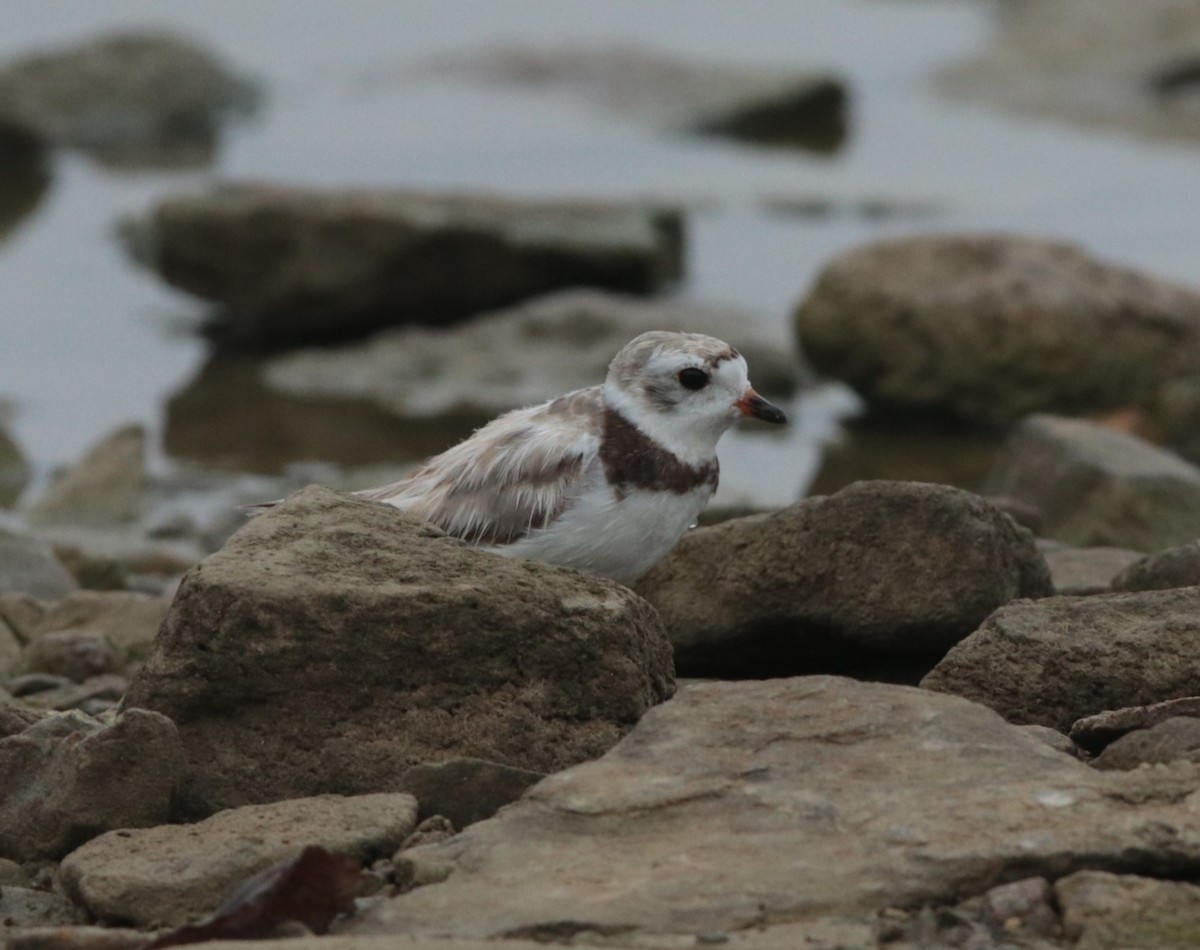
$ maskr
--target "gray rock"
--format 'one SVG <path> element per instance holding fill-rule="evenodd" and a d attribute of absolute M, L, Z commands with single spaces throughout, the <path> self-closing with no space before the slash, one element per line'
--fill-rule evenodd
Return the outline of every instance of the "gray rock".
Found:
<path fill-rule="evenodd" d="M 1059 935 L 1061 928 L 1060 918 L 1055 906 L 1055 892 L 1049 881 L 1043 877 L 1032 877 L 992 887 L 983 897 L 984 909 L 988 922 L 999 931 L 1033 933 L 1048 937 Z"/>
<path fill-rule="evenodd" d="M 1200 719 L 1185 716 L 1168 719 L 1149 728 L 1134 730 L 1118 738 L 1106 747 L 1092 763 L 1098 769 L 1124 770 L 1136 768 L 1140 765 L 1181 761 L 1200 762 Z"/>
<path fill-rule="evenodd" d="M 167 718 L 147 710 L 130 709 L 107 725 L 76 712 L 46 716 L 23 726 L 21 716 L 11 711 L 0 727 L 0 816 L 0 855 L 20 861 L 60 858 L 85 841 L 111 828 L 130 828 L 161 824 L 166 820 L 170 795 L 182 771 L 183 759 L 177 730 Z"/>
<path fill-rule="evenodd" d="M 60 894 L 16 886 L 0 887 L 0 939 L 4 939 L 19 928 L 42 927 L 77 924 L 85 922 L 87 916 L 82 909 Z"/>
<path fill-rule="evenodd" d="M 93 715 L 116 707 L 128 690 L 128 681 L 125 677 L 110 673 L 90 677 L 78 683 L 67 680 L 50 688 L 14 695 L 22 695 L 26 704 L 37 709 L 59 711 L 78 709 Z M 9 685 L 15 690 L 18 682 L 29 677 L 22 677 L 13 680 Z"/>
<path fill-rule="evenodd" d="M 535 563 L 514 561 L 471 548 L 398 510 L 312 486 L 246 524 L 225 547 L 185 576 L 149 657 L 131 685 L 125 704 L 162 711 L 178 723 L 189 761 L 180 806 L 188 814 L 327 791 L 349 794 L 395 789 L 403 772 L 414 765 L 465 755 L 537 771 L 550 771 L 596 755 L 611 746 L 650 707 L 673 691 L 670 646 L 654 609 L 616 582 Z"/>
<path fill-rule="evenodd" d="M 48 545 L 41 541 L 0 530 L 0 596 L 11 592 L 22 593 L 43 600 L 58 600 L 75 590 L 78 586 L 73 578 L 56 558 Z"/>
<path fill-rule="evenodd" d="M 860 482 L 830 496 L 807 499 L 771 515 L 737 519 L 687 533 L 675 550 L 637 582 L 636 589 L 659 610 L 676 649 L 676 664 L 683 675 L 783 674 L 844 669 L 879 657 L 910 657 L 925 661 L 924 671 L 951 645 L 974 630 L 992 611 L 1015 598 L 1052 594 L 1049 574 L 1030 534 L 978 496 L 945 486 L 899 482 Z"/>
<path fill-rule="evenodd" d="M 413 795 L 418 801 L 422 820 L 437 815 L 447 819 L 459 830 L 471 824 L 491 817 L 502 807 L 516 800 L 531 786 L 543 778 L 545 774 L 478 759 L 460 758 L 438 763 L 415 766 L 404 772 L 399 781 L 399 789 Z"/>
<path fill-rule="evenodd" d="M 1200 588 L 1185 588 L 1171 591 L 1050 598 L 1012 603 L 991 614 L 978 630 L 953 647 L 921 683 L 925 688 L 958 694 L 990 706 L 1012 722 L 1042 724 L 1066 733 L 1078 719 L 1106 710 L 1157 702 L 1193 694 L 1200 671 Z"/>
<path fill-rule="evenodd" d="M 1178 439 L 1193 436 L 1200 414 L 1200 293 L 1138 272 L 1101 263 L 1072 246 L 1019 237 L 981 236 L 923 236 L 872 243 L 846 252 L 828 264 L 794 316 L 802 351 L 817 369 L 854 387 L 871 405 L 893 413 L 939 416 L 1004 427 L 1035 411 L 1070 415 L 1131 409 Z"/>
<path fill-rule="evenodd" d="M 379 905 L 347 924 L 350 933 L 537 938 L 584 932 L 615 934 L 627 945 L 683 945 L 683 935 L 749 930 L 762 921 L 794 921 L 943 903 L 993 887 L 1000 875 L 1057 878 L 1083 868 L 1188 873 L 1200 862 L 1200 839 L 1186 795 L 1195 789 L 1196 767 L 1151 779 L 1145 772 L 1103 773 L 1048 748 L 974 703 L 923 690 L 825 677 L 690 686 L 646 715 L 629 737 L 603 757 L 549 777 L 492 820 L 478 823 L 450 840 L 407 852 L 409 859 L 449 876 Z"/>
<path fill-rule="evenodd" d="M 7 681 L 6 686 L 10 694 L 15 697 L 27 697 L 34 694 L 72 685 L 70 679 L 63 675 L 39 672 L 14 675 Z"/>
<path fill-rule="evenodd" d="M 1068 736 L 1057 730 L 1044 726 L 1033 724 L 1028 724 L 1017 727 L 1027 734 L 1045 743 L 1055 750 L 1076 758 L 1085 758 L 1083 750 Z"/>
<path fill-rule="evenodd" d="M 443 324 L 559 288 L 587 285 L 636 293 L 653 293 L 678 276 L 681 265 L 682 220 L 679 214 L 636 204 L 569 202 L 527 202 L 488 197 L 383 191 L 326 191 L 245 185 L 163 200 L 146 218 L 125 221 L 124 232 L 130 252 L 174 286 L 221 305 L 224 335 L 235 340 L 293 344 L 358 336 L 391 325 L 410 322 Z"/>
<path fill-rule="evenodd" d="M 985 485 L 985 492 L 1018 498 L 1041 509 L 1045 517 L 1043 532 L 1048 537 L 1081 547 L 1122 547 L 1139 551 L 1153 551 L 1200 537 L 1200 469 L 1175 455 L 1134 437 L 1083 420 L 1037 415 L 1026 419 L 1013 431 Z"/>
<path fill-rule="evenodd" d="M 145 429 L 140 425 L 129 425 L 114 431 L 90 449 L 82 459 L 66 470 L 26 512 L 27 521 L 34 526 L 61 524 L 107 525 L 131 522 L 139 516 L 146 482 L 145 461 Z"/>
<path fill-rule="evenodd" d="M 0 858 L 0 888 L 9 887 L 24 887 L 29 885 L 30 881 L 29 877 L 18 863 L 6 858 Z"/>
<path fill-rule="evenodd" d="M 234 886 L 269 866 L 300 853 L 309 844 L 365 861 L 391 853 L 416 827 L 417 802 L 407 794 L 376 794 L 348 798 L 331 795 L 232 809 L 191 826 L 165 825 L 149 829 L 108 832 L 73 852 L 62 862 L 61 877 L 64 888 L 100 920 L 130 921 L 140 926 L 179 926 L 199 916 L 213 912 Z"/>
<path fill-rule="evenodd" d="M 1055 893 L 1062 911 L 1066 935 L 1075 950 L 1116 950 L 1120 948 L 1159 948 L 1163 950 L 1179 950 L 1195 944 L 1197 918 L 1200 913 L 1200 886 L 1182 881 L 1155 880 L 1149 870 L 1146 877 L 1113 873 L 1103 870 L 1082 870 L 1055 882 Z"/>
<path fill-rule="evenodd" d="M 1181 545 L 1148 554 L 1129 564 L 1112 578 L 1111 588 L 1120 591 L 1139 591 L 1167 589 L 1200 585 L 1200 542 L 1192 541 Z"/>
<path fill-rule="evenodd" d="M 1080 548 L 1065 546 L 1041 550 L 1050 572 L 1056 594 L 1063 595 L 1083 595 L 1105 592 L 1113 589 L 1114 576 L 1119 574 L 1140 558 L 1139 553 L 1125 548 L 1105 547 L 1094 547 Z"/>
<path fill-rule="evenodd" d="M 778 338 L 751 314 L 728 308 L 664 301 L 643 301 L 598 291 L 570 290 L 547 296 L 446 329 L 404 328 L 381 334 L 364 343 L 333 350 L 306 350 L 267 359 L 262 372 L 267 389 L 285 396 L 310 399 L 367 400 L 402 418 L 442 417 L 474 411 L 486 417 L 553 398 L 571 390 L 601 382 L 614 355 L 635 336 L 650 329 L 674 329 L 711 334 L 733 342 L 749 363 L 756 389 L 770 396 L 789 396 L 797 389 L 798 362 L 787 340 Z"/>
<path fill-rule="evenodd" d="M 579 48 L 567 50 L 508 49 L 442 64 L 441 70 L 485 80 L 562 88 L 618 112 L 631 115 L 660 128 L 717 135 L 770 145 L 798 147 L 824 152 L 837 150 L 847 134 L 848 93 L 840 78 L 813 72 L 772 72 L 674 59 L 638 48 L 620 47 L 607 49 Z"/>
<path fill-rule="evenodd" d="M 10 116 L 29 124 L 49 143 L 83 149 L 102 161 L 122 165 L 168 165 L 205 163 L 212 157 L 222 118 L 231 111 L 246 111 L 256 97 L 250 83 L 231 74 L 207 52 L 182 39 L 161 33 L 107 35 L 70 48 L 37 52 L 12 62 L 0 70 L 0 116 Z"/>
<path fill-rule="evenodd" d="M 1200 718 L 1200 696 L 1189 696 L 1152 704 L 1104 711 L 1078 720 L 1070 728 L 1070 739 L 1092 753 L 1098 752 L 1116 739 L 1132 731 L 1148 729 L 1171 718 L 1182 717 Z"/>
<path fill-rule="evenodd" d="M 1189 0 L 1143 0 L 1134 4 L 1118 0 L 1028 0 L 1005 7 L 988 44 L 969 60 L 949 66 L 938 78 L 938 87 L 948 95 L 1032 115 L 1185 142 L 1200 141 L 1200 113 L 1193 106 L 1196 94 L 1196 53 L 1200 46 L 1200 10 Z"/>
<path fill-rule="evenodd" d="M 14 673 L 40 672 L 64 676 L 80 684 L 90 677 L 112 672 L 116 669 L 117 661 L 115 650 L 103 635 L 84 631 L 60 631 L 46 634 L 32 641 L 24 650 L 20 659 L 14 668 Z"/>

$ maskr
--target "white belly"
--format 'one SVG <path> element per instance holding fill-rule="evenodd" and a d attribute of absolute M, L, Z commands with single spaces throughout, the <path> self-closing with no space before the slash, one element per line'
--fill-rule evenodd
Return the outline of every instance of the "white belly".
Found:
<path fill-rule="evenodd" d="M 535 559 L 597 573 L 624 582 L 630 582 L 648 570 L 671 550 L 696 519 L 711 497 L 712 489 L 707 485 L 686 494 L 633 489 L 619 499 L 602 483 L 589 491 L 553 524 L 510 545 L 492 548 L 498 553 L 514 557 Z"/>

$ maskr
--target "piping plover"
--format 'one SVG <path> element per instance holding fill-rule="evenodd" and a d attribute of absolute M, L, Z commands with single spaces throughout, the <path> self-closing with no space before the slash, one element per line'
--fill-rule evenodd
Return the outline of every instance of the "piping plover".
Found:
<path fill-rule="evenodd" d="M 451 534 L 495 553 L 578 568 L 628 583 L 644 573 L 674 547 L 710 499 L 718 483 L 717 440 L 740 416 L 751 416 L 773 423 L 785 423 L 785 414 L 750 387 L 746 360 L 726 342 L 701 334 L 651 331 L 632 339 L 612 360 L 604 384 L 574 391 L 543 404 L 505 413 L 445 452 L 428 460 L 402 481 L 355 494 L 409 511 Z"/>
<path fill-rule="evenodd" d="M 745 360 L 725 342 L 699 334 L 653 331 L 638 336 L 615 356 L 602 385 L 581 389 L 537 406 L 507 412 L 447 451 L 426 461 L 410 476 L 394 484 L 357 493 L 363 497 L 396 506 L 432 522 L 450 534 L 501 554 L 578 568 L 628 583 L 642 574 L 668 553 L 698 516 L 717 487 L 718 469 L 715 447 L 722 434 L 742 415 L 777 423 L 786 421 L 783 412 L 752 390 Z"/>

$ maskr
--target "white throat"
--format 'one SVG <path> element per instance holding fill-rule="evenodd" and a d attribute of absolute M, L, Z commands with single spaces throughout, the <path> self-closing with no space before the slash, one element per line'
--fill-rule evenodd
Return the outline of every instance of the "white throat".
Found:
<path fill-rule="evenodd" d="M 685 414 L 667 414 L 648 410 L 611 382 L 605 382 L 604 387 L 604 399 L 607 406 L 614 409 L 656 443 L 676 456 L 680 461 L 690 465 L 701 464 L 713 460 L 718 441 L 735 419 L 731 414 L 728 418 L 689 416 Z"/>

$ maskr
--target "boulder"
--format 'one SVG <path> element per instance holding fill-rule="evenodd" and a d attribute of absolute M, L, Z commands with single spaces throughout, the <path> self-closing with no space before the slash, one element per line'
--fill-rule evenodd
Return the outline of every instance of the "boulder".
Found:
<path fill-rule="evenodd" d="M 108 829 L 144 827 L 166 822 L 170 795 L 181 773 L 183 760 L 178 733 L 169 719 L 152 712 L 132 708 L 106 725 L 77 712 L 45 715 L 0 705 L 0 830 L 0 855 L 19 861 L 54 860 Z"/>
<path fill-rule="evenodd" d="M 947 648 L 971 632 L 995 609 L 1018 597 L 1038 597 L 1052 594 L 1050 576 L 1030 534 L 978 496 L 946 486 L 883 481 L 857 483 L 831 496 L 811 498 L 774 513 L 732 520 L 689 532 L 677 547 L 638 582 L 635 589 L 659 610 L 674 645 L 678 670 L 684 675 L 772 675 L 857 668 L 879 658 L 913 657 L 926 671 Z"/>
<path fill-rule="evenodd" d="M 110 832 L 92 840 L 67 856 L 60 871 L 63 888 L 100 920 L 130 922 L 141 927 L 182 925 L 214 911 L 236 885 L 273 864 L 299 854 L 309 844 L 365 862 L 391 854 L 416 826 L 417 802 L 408 794 L 375 794 L 352 797 L 331 795 L 231 809 L 199 823 Z"/>
<path fill-rule="evenodd" d="M 475 549 L 394 508 L 312 486 L 249 522 L 222 549 L 185 575 L 149 656 L 131 685 L 124 704 L 160 711 L 178 723 L 188 761 L 179 803 L 184 814 L 203 815 L 222 808 L 328 792 L 350 794 L 397 789 L 404 771 L 415 765 L 468 755 L 539 772 L 554 770 L 603 752 L 674 688 L 670 646 L 654 609 L 616 582 L 533 562 L 519 562 Z"/>
<path fill-rule="evenodd" d="M 651 710 L 628 737 L 602 758 L 550 776 L 494 818 L 474 825 L 450 840 L 410 850 L 405 858 L 442 879 L 380 904 L 346 924 L 349 933 L 531 938 L 560 941 L 581 933 L 613 935 L 617 944 L 681 946 L 707 942 L 696 935 L 748 931 L 768 924 L 942 904 L 1032 875 L 1054 880 L 1082 868 L 1184 875 L 1200 867 L 1200 838 L 1190 800 L 1200 769 L 1183 765 L 1169 775 L 1099 772 L 1044 745 L 977 704 L 921 689 L 822 677 L 687 686 L 671 701 Z M 807 945 L 775 938 L 775 947 Z"/>
<path fill-rule="evenodd" d="M 1200 696 L 1189 696 L 1152 704 L 1104 711 L 1078 720 L 1071 726 L 1070 739 L 1090 752 L 1097 753 L 1115 740 L 1132 731 L 1149 729 L 1169 719 L 1181 717 L 1200 718 Z"/>
<path fill-rule="evenodd" d="M 1013 603 L 998 609 L 973 633 L 955 646 L 920 683 L 925 688 L 958 694 L 990 706 L 1012 722 L 1042 724 L 1066 733 L 1078 719 L 1103 711 L 1194 695 L 1200 668 L 1200 587 L 1166 591 L 1051 598 Z"/>
<path fill-rule="evenodd" d="M 10 116 L 31 126 L 47 143 L 83 149 L 102 161 L 120 165 L 171 165 L 207 162 L 215 149 L 220 123 L 228 113 L 248 110 L 257 98 L 250 82 L 232 74 L 208 52 L 179 37 L 154 33 L 127 33 L 99 37 L 69 48 L 39 51 L 13 61 L 0 69 L 0 116 Z"/>
<path fill-rule="evenodd" d="M 1149 728 L 1131 731 L 1113 741 L 1095 759 L 1092 764 L 1099 769 L 1124 770 L 1136 768 L 1143 764 L 1167 763 L 1182 760 L 1200 763 L 1200 719 L 1185 716 L 1167 719 Z"/>
<path fill-rule="evenodd" d="M 23 594 L 43 600 L 57 600 L 70 594 L 78 586 L 74 579 L 57 559 L 47 544 L 33 538 L 11 533 L 0 529 L 0 597 L 12 593 Z"/>
<path fill-rule="evenodd" d="M 556 289 L 588 285 L 641 294 L 655 292 L 677 277 L 681 266 L 682 219 L 678 213 L 630 203 L 524 201 L 487 196 L 441 195 L 399 191 L 330 191 L 248 185 L 225 185 L 209 192 L 165 198 L 145 217 L 128 219 L 122 228 L 131 254 L 174 286 L 221 305 L 215 329 L 230 342 L 287 344 L 350 338 L 400 323 L 444 324 Z"/>
<path fill-rule="evenodd" d="M 1004 15 L 996 18 L 988 40 L 970 59 L 947 66 L 937 78 L 937 87 L 946 95 L 1034 116 L 1141 135 L 1156 141 L 1165 139 L 1194 144 L 1200 140 L 1200 112 L 1194 106 L 1200 44 L 1200 9 L 1190 0 L 1027 0 L 1004 7 Z"/>
<path fill-rule="evenodd" d="M 1092 547 L 1080 548 L 1063 545 L 1049 547 L 1043 546 L 1041 550 L 1051 575 L 1055 593 L 1061 595 L 1082 595 L 1105 592 L 1111 590 L 1113 579 L 1141 557 L 1138 552 L 1116 547 Z"/>
<path fill-rule="evenodd" d="M 66 470 L 26 512 L 27 521 L 34 526 L 61 524 L 104 525 L 129 523 L 139 516 L 146 483 L 145 460 L 145 429 L 140 425 L 129 425 L 114 431 L 90 449 L 82 459 Z"/>
<path fill-rule="evenodd" d="M 1044 514 L 1043 535 L 1079 547 L 1120 547 L 1145 552 L 1180 544 L 1200 536 L 1200 468 L 1141 439 L 1081 420 L 1038 415 L 1026 419 L 1013 431 L 983 487 L 986 493 L 1007 495 L 1038 507 Z"/>
<path fill-rule="evenodd" d="M 648 50 L 629 47 L 605 48 L 586 47 L 565 50 L 510 48 L 441 63 L 439 71 L 487 81 L 561 88 L 621 114 L 626 114 L 664 130 L 723 136 L 766 145 L 802 148 L 822 152 L 833 152 L 846 140 L 849 96 L 843 81 L 834 75 L 811 72 L 753 70 L 747 67 L 675 59 Z"/>
<path fill-rule="evenodd" d="M 1120 874 L 1098 869 L 1077 871 L 1055 883 L 1057 902 L 1061 909 L 1066 936 L 1074 950 L 1115 950 L 1119 948 L 1160 948 L 1164 950 L 1178 950 L 1196 944 L 1196 918 L 1200 912 L 1200 886 L 1183 881 L 1157 880 L 1151 875 Z"/>
<path fill-rule="evenodd" d="M 1200 541 L 1190 541 L 1184 544 L 1148 554 L 1127 565 L 1112 578 L 1111 586 L 1114 591 L 1136 591 L 1159 590 L 1200 585 Z"/>
<path fill-rule="evenodd" d="M 829 263 L 795 313 L 795 327 L 803 352 L 819 371 L 849 383 L 874 407 L 891 413 L 943 417 L 1004 428 L 1034 411 L 1071 415 L 1133 409 L 1172 437 L 1190 437 L 1200 416 L 1200 292 L 1095 260 L 1073 246 L 1022 237 L 953 235 L 914 237 L 880 241 L 847 251 Z"/>

